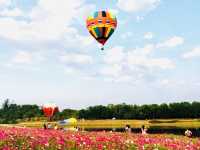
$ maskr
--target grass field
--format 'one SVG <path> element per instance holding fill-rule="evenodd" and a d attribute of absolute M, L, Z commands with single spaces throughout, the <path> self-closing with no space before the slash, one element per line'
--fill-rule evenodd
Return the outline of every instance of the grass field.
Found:
<path fill-rule="evenodd" d="M 148 126 L 146 127 L 150 127 L 169 128 L 191 128 L 200 128 L 200 120 L 196 119 L 160 119 L 156 120 L 79 120 L 77 124 L 78 127 L 89 128 L 123 128 L 128 124 L 133 128 L 139 128 L 143 125 Z M 16 125 L 19 125 L 17 126 L 35 127 L 42 127 L 44 122 L 38 121 L 34 122 L 22 122 Z M 57 122 L 53 122 L 51 123 L 55 123 Z"/>

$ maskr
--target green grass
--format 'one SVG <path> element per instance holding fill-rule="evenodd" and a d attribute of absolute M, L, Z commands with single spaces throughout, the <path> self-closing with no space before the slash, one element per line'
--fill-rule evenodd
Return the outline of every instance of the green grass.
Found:
<path fill-rule="evenodd" d="M 200 120 L 196 119 L 159 119 L 155 120 L 83 120 L 79 120 L 77 126 L 87 128 L 123 128 L 128 124 L 133 128 L 139 128 L 143 125 L 148 126 L 146 127 L 151 127 L 168 128 L 175 128 L 173 127 L 180 128 L 200 128 Z M 31 122 L 22 122 L 16 125 L 19 125 L 17 126 L 35 127 L 42 127 L 44 122 L 40 121 L 33 121 Z M 57 122 L 52 122 L 55 123 Z"/>

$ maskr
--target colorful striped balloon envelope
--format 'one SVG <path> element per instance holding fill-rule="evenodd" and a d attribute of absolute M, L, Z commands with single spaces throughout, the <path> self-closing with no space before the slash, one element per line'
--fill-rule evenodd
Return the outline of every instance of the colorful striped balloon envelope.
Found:
<path fill-rule="evenodd" d="M 103 47 L 106 42 L 111 36 L 114 32 L 117 26 L 117 21 L 116 16 L 111 13 L 112 12 L 106 11 L 95 11 L 94 14 L 88 17 L 86 22 L 87 26 L 87 28 L 90 34 L 91 34 Z M 103 51 L 103 48 L 102 49 Z"/>

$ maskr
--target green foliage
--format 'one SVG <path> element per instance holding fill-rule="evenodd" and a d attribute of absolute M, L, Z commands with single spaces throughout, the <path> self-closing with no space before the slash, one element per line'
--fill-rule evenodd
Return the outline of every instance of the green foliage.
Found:
<path fill-rule="evenodd" d="M 143 105 L 140 106 L 136 105 L 130 105 L 124 104 L 126 103 L 116 105 L 110 104 L 106 106 L 99 105 L 99 106 L 88 107 L 87 109 L 81 109 L 78 114 L 79 118 L 92 119 L 110 119 L 114 118 L 119 119 L 163 119 L 184 118 L 199 118 L 200 116 L 200 103 L 198 102 L 188 103 L 190 102 L 182 102 L 178 103 L 163 104 L 157 105 L 159 104 Z"/>
<path fill-rule="evenodd" d="M 77 118 L 78 116 L 78 111 L 77 110 L 69 109 L 64 109 L 63 111 L 59 112 L 56 113 L 54 117 L 55 120 L 60 120 L 68 118 Z"/>
<path fill-rule="evenodd" d="M 42 116 L 42 112 L 40 108 L 38 107 L 40 106 L 34 105 L 24 105 L 10 104 L 9 100 L 7 98 L 2 105 L 2 108 L 0 110 L 0 123 L 3 124 L 13 124 L 17 123 L 17 121 L 18 119 L 31 118 L 39 116 Z"/>
<path fill-rule="evenodd" d="M 169 150 L 165 147 L 161 146 L 158 144 L 153 144 L 155 145 L 149 144 L 145 144 L 144 146 L 144 150 L 151 150 L 149 149 L 156 150 Z"/>
<path fill-rule="evenodd" d="M 114 118 L 119 119 L 162 119 L 185 118 L 200 118 L 200 102 L 191 102 L 193 103 L 185 102 L 179 103 L 162 104 L 140 105 L 142 106 L 136 105 L 128 105 L 124 103 L 115 105 L 114 104 L 110 104 L 106 106 L 100 105 L 88 107 L 89 108 L 79 110 L 65 109 L 61 111 L 56 113 L 52 119 L 55 120 L 60 120 L 69 118 L 73 117 L 75 118 L 94 119 L 110 119 Z M 34 121 L 39 121 L 44 118 L 43 113 L 40 106 L 34 105 L 19 105 L 10 103 L 9 99 L 6 99 L 2 105 L 0 112 L 0 124 L 14 124 L 21 120 Z"/>

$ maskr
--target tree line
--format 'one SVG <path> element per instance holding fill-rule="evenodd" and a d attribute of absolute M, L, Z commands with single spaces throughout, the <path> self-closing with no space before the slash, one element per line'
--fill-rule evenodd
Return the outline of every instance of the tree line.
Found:
<path fill-rule="evenodd" d="M 10 101 L 9 99 L 5 99 L 0 109 L 0 124 L 14 124 L 21 121 L 36 121 L 45 120 L 48 118 L 44 117 L 44 115 L 42 109 L 42 107 L 37 105 L 21 105 L 10 103 Z M 59 120 L 74 117 L 78 118 L 78 110 L 68 109 L 64 109 L 64 110 L 57 112 L 56 113 L 53 118 L 53 120 Z"/>
<path fill-rule="evenodd" d="M 165 104 L 166 103 L 161 104 L 137 105 L 130 105 L 125 103 L 114 105 L 115 104 L 110 104 L 106 106 L 100 105 L 95 106 L 91 106 L 87 108 L 79 110 L 69 109 L 65 109 L 56 113 L 53 118 L 55 120 L 60 120 L 69 118 L 73 117 L 81 119 L 110 119 L 114 118 L 119 119 L 160 119 L 183 118 L 200 118 L 200 102 L 195 101 L 190 103 L 188 102 L 184 102 Z M 37 105 L 22 105 L 12 104 L 7 98 L 0 109 L 0 123 L 16 123 L 23 120 L 32 120 L 33 118 L 37 120 L 45 119 L 41 107 Z"/>
<path fill-rule="evenodd" d="M 191 102 L 193 103 L 185 102 L 181 102 L 179 103 L 175 103 L 165 104 L 165 103 L 158 105 L 159 104 L 139 105 L 132 105 L 124 104 L 126 103 L 116 105 L 110 104 L 106 106 L 99 105 L 99 106 L 88 107 L 87 109 L 83 109 L 79 110 L 79 118 L 92 119 L 109 119 L 113 118 L 120 119 L 161 119 L 182 118 L 199 118 L 200 116 L 200 102 Z"/>

